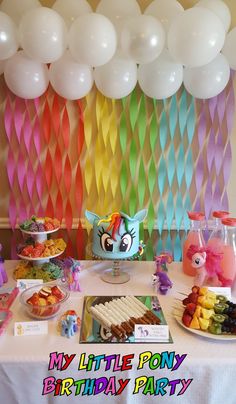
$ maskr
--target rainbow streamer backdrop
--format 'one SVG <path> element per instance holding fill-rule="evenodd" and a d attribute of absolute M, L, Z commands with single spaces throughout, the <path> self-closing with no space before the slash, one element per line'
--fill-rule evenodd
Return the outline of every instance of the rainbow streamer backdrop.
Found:
<path fill-rule="evenodd" d="M 232 131 L 234 115 L 234 103 L 233 76 L 228 85 L 218 97 L 205 101 L 195 100 L 182 89 L 175 95 L 167 100 L 155 101 L 145 96 L 138 87 L 128 98 L 117 101 L 106 98 L 95 89 L 83 100 L 73 102 L 65 100 L 49 89 L 47 93 L 39 99 L 26 101 L 16 97 L 5 87 L 4 121 L 5 133 L 8 144 L 6 167 L 9 183 L 9 221 L 13 230 L 19 222 L 33 214 L 54 216 L 64 221 L 66 232 L 63 236 L 68 244 L 67 253 L 81 258 L 85 257 L 87 238 L 84 228 L 87 224 L 84 220 L 84 210 L 88 209 L 100 214 L 105 214 L 121 209 L 132 215 L 139 209 L 147 206 L 148 214 L 146 223 L 140 230 L 146 244 L 146 259 L 152 260 L 154 255 L 162 250 L 172 251 L 176 260 L 180 260 L 182 242 L 189 225 L 186 210 L 204 210 L 208 219 L 214 209 L 228 209 L 227 187 L 231 166 L 231 152 L 230 135 Z M 13 231 L 12 253 L 13 258 L 15 253 L 15 236 Z M 75 238 L 72 229 L 77 229 Z"/>

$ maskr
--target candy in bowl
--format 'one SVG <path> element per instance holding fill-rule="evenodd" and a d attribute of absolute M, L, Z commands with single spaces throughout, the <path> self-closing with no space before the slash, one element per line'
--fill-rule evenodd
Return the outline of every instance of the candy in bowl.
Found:
<path fill-rule="evenodd" d="M 65 301 L 69 298 L 69 292 L 62 286 L 60 286 L 55 283 L 45 283 L 43 286 L 41 285 L 34 286 L 27 289 L 20 295 L 20 301 L 23 306 L 31 317 L 44 320 L 48 319 L 56 315 L 59 311 L 63 305 Z"/>

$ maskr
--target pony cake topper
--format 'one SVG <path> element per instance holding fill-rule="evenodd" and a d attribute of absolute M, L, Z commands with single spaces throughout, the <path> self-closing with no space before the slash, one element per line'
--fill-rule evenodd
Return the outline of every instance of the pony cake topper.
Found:
<path fill-rule="evenodd" d="M 100 217 L 93 213 L 86 210 L 85 215 L 87 219 L 93 226 L 93 241 L 92 250 L 94 255 L 106 259 L 124 259 L 132 257 L 139 252 L 140 245 L 139 240 L 139 224 L 145 219 L 147 212 L 145 209 L 138 212 L 132 217 L 122 212 L 116 212 L 106 216 Z"/>
<path fill-rule="evenodd" d="M 213 248 L 209 246 L 200 247 L 196 245 L 190 245 L 187 252 L 187 256 L 191 261 L 192 267 L 196 270 L 196 274 L 195 278 L 194 283 L 197 286 L 207 285 L 212 286 L 230 286 L 230 280 L 223 277 L 222 272 L 221 261 L 223 257 L 223 254 L 217 251 Z"/>

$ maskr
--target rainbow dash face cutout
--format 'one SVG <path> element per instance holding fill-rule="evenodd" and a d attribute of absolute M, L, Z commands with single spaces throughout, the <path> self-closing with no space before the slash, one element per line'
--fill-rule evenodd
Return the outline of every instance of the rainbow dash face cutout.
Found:
<path fill-rule="evenodd" d="M 132 218 L 123 212 L 116 212 L 110 215 L 100 217 L 94 213 L 90 212 L 86 210 L 85 215 L 87 219 L 93 226 L 93 237 L 92 252 L 97 256 L 106 259 L 124 259 L 134 256 L 139 250 L 139 224 L 145 219 L 147 212 L 146 210 L 139 211 Z"/>

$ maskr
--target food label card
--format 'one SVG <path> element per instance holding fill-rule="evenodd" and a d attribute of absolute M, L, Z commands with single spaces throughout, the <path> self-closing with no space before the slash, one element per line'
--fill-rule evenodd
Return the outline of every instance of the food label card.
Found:
<path fill-rule="evenodd" d="M 42 284 L 43 284 L 43 279 L 18 279 L 17 282 L 17 286 L 21 292 L 31 287 L 36 286 Z"/>
<path fill-rule="evenodd" d="M 135 324 L 135 341 L 143 341 L 150 340 L 158 342 L 162 342 L 170 340 L 169 339 L 169 329 L 168 325 L 151 325 L 139 324 Z"/>
<path fill-rule="evenodd" d="M 31 321 L 27 322 L 16 322 L 14 325 L 14 336 L 26 336 L 39 335 L 43 335 L 48 334 L 48 321 L 35 321 L 29 322 Z"/>

